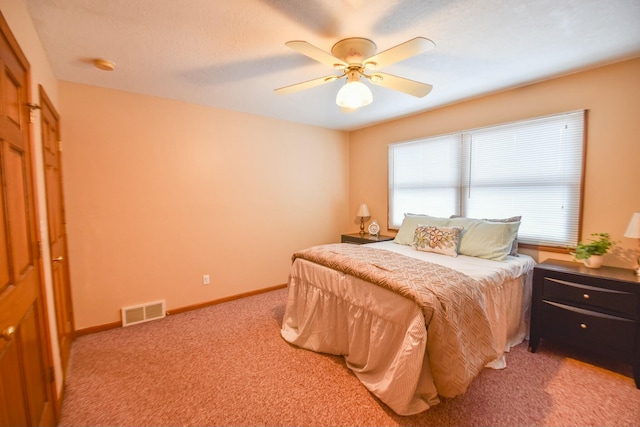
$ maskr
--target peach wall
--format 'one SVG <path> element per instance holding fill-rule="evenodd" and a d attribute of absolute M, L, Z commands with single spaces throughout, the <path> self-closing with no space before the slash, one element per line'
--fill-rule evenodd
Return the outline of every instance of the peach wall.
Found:
<path fill-rule="evenodd" d="M 627 61 L 459 103 L 405 118 L 355 131 L 350 134 L 350 212 L 355 212 L 359 203 L 366 202 L 384 231 L 387 225 L 387 150 L 388 144 L 396 142 L 579 109 L 589 109 L 588 117 L 583 224 L 582 234 L 583 238 L 594 232 L 609 232 L 619 243 L 615 251 L 606 256 L 605 264 L 630 268 L 635 264 L 634 252 L 640 247 L 638 241 L 622 237 L 633 212 L 640 212 L 640 168 L 638 164 L 640 157 L 640 58 Z M 571 259 L 568 255 L 524 250 L 540 261 L 551 257 Z M 438 96 L 436 87 L 430 96 Z M 351 229 L 357 232 L 357 225 L 351 224 Z"/>
<path fill-rule="evenodd" d="M 338 241 L 347 224 L 348 196 L 348 137 L 346 133 L 180 102 L 61 81 L 59 89 L 61 103 L 64 179 L 76 328 L 81 329 L 120 321 L 120 307 L 165 299 L 168 309 L 188 306 L 286 283 L 293 251 L 311 245 Z M 203 274 L 211 274 L 211 285 L 202 286 Z"/>

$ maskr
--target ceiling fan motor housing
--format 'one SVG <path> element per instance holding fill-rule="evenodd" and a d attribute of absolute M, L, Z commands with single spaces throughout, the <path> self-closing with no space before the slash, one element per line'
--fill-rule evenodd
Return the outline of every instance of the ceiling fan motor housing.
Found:
<path fill-rule="evenodd" d="M 334 44 L 331 50 L 332 55 L 340 59 L 350 65 L 358 65 L 362 66 L 363 60 L 364 60 L 372 56 L 376 53 L 377 47 L 374 42 L 368 39 L 355 37 L 357 38 L 349 38 L 341 40 Z"/>

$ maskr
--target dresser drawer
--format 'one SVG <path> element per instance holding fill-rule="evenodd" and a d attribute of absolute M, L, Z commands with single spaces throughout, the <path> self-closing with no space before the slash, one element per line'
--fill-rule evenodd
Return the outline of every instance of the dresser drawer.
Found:
<path fill-rule="evenodd" d="M 597 310 L 622 316 L 628 318 L 637 320 L 638 312 L 638 298 L 636 294 L 599 287 L 595 287 L 547 277 L 544 277 L 543 298 L 570 303 L 575 303 L 587 308 L 590 307 Z"/>
<path fill-rule="evenodd" d="M 636 321 L 596 312 L 549 301 L 543 301 L 542 308 L 542 325 L 543 335 L 551 337 L 559 338 L 568 343 L 591 349 L 595 351 L 615 355 L 628 361 L 633 360 L 635 337 L 637 323 Z"/>

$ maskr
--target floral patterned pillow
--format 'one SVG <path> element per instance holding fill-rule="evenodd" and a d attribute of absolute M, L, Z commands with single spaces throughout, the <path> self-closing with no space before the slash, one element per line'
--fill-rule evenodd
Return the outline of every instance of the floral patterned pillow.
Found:
<path fill-rule="evenodd" d="M 420 251 L 433 252 L 455 257 L 458 255 L 457 250 L 463 227 L 442 227 L 417 225 L 414 235 L 413 248 Z"/>

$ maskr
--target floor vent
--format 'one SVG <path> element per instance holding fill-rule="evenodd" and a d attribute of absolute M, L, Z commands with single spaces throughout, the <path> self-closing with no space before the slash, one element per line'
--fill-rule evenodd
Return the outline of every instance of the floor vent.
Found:
<path fill-rule="evenodd" d="M 122 325 L 123 327 L 154 320 L 165 317 L 165 300 L 138 305 L 125 307 L 121 308 L 122 320 Z"/>

